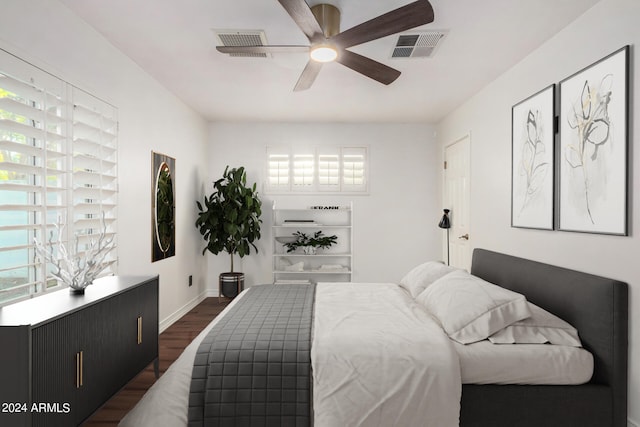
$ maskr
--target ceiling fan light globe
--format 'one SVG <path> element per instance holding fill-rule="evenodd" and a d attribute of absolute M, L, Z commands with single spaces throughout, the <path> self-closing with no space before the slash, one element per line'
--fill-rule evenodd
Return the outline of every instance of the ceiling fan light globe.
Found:
<path fill-rule="evenodd" d="M 313 47 L 310 51 L 310 56 L 314 61 L 321 62 L 330 62 L 334 61 L 337 57 L 337 51 L 334 46 L 326 45 L 320 45 Z"/>

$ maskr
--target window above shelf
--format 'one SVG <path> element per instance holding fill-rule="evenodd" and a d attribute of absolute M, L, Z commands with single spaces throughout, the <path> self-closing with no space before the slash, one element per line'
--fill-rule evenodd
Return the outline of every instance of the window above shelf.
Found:
<path fill-rule="evenodd" d="M 367 147 L 324 147 L 268 146 L 266 152 L 266 174 L 264 188 L 265 193 L 278 194 L 366 194 L 368 190 L 368 179 L 369 169 Z"/>

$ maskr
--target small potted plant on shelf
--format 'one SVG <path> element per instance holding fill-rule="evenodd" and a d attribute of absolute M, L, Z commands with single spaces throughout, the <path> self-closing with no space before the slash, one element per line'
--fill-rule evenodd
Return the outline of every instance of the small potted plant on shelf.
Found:
<path fill-rule="evenodd" d="M 327 236 L 323 235 L 323 232 L 319 230 L 314 233 L 313 236 L 309 236 L 303 232 L 297 231 L 292 235 L 296 237 L 296 241 L 285 243 L 284 245 L 287 249 L 287 253 L 295 251 L 298 248 L 302 248 L 304 253 L 308 255 L 315 255 L 318 247 L 325 249 L 330 247 L 337 242 L 337 235 Z"/>
<path fill-rule="evenodd" d="M 228 165 L 221 178 L 214 182 L 214 191 L 209 197 L 205 195 L 203 204 L 196 202 L 199 210 L 198 218 L 195 223 L 207 244 L 203 251 L 203 255 L 208 251 L 214 254 L 224 251 L 230 254 L 231 262 L 230 272 L 221 273 L 219 277 L 221 292 L 224 296 L 235 297 L 244 285 L 244 274 L 240 272 L 234 272 L 234 254 L 238 254 L 241 258 L 251 253 L 251 247 L 258 252 L 255 242 L 261 237 L 260 230 L 261 201 L 258 197 L 255 183 L 251 186 L 246 186 L 246 173 L 244 167 L 229 169 Z"/>

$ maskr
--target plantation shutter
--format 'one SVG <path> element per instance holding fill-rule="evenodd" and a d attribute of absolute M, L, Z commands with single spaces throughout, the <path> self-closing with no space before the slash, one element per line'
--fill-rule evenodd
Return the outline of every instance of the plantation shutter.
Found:
<path fill-rule="evenodd" d="M 321 191 L 340 191 L 340 149 L 338 148 L 330 149 L 332 148 L 322 148 L 318 150 L 318 189 Z"/>
<path fill-rule="evenodd" d="M 366 149 L 361 147 L 350 147 L 342 149 L 342 191 L 366 191 L 367 187 L 366 166 L 367 162 Z"/>
<path fill-rule="evenodd" d="M 269 190 L 274 191 L 288 191 L 290 188 L 290 153 L 288 148 L 274 147 L 267 147 L 267 185 Z"/>
<path fill-rule="evenodd" d="M 314 148 L 286 147 L 267 147 L 267 157 L 265 191 L 270 192 L 295 193 L 297 192 L 316 193 L 366 193 L 368 189 L 368 168 L 367 147 L 341 147 L 322 146 Z"/>
<path fill-rule="evenodd" d="M 66 148 L 67 140 L 65 89 L 62 81 L 27 64 L 6 52 L 0 51 L 2 65 L 0 71 L 0 302 L 9 301 L 23 298 L 57 284 L 53 282 L 45 283 L 46 271 L 35 260 L 33 238 L 46 239 L 50 228 L 58 216 L 66 214 L 66 194 L 68 187 Z"/>
<path fill-rule="evenodd" d="M 310 191 L 314 189 L 315 156 L 313 152 L 309 152 L 293 153 L 293 188 L 297 191 Z"/>
<path fill-rule="evenodd" d="M 115 132 L 117 128 L 114 108 L 93 98 L 93 104 L 84 100 L 92 98 L 65 82 L 5 52 L 0 50 L 0 305 L 37 294 L 59 286 L 58 282 L 46 273 L 51 269 L 35 255 L 34 238 L 41 242 L 62 240 L 70 251 L 74 250 L 72 242 L 75 231 L 83 238 L 83 234 L 99 231 L 94 224 L 84 222 L 106 208 L 110 222 L 110 232 L 114 234 L 116 182 Z M 111 121 L 105 120 L 98 124 L 100 136 L 92 154 L 85 153 L 76 142 L 80 140 L 80 124 L 91 124 L 81 117 L 72 103 L 73 95 L 83 99 L 90 109 L 100 104 Z M 61 220 L 67 224 L 64 235 L 58 237 L 55 226 Z M 105 190 L 96 195 L 81 195 L 80 190 L 97 188 Z"/>
<path fill-rule="evenodd" d="M 116 145 L 117 125 L 116 108 L 74 87 L 72 91 L 73 100 L 72 139 L 72 156 L 73 160 L 72 177 L 73 186 L 72 199 L 72 227 L 81 253 L 91 241 L 95 241 L 99 233 L 104 232 L 105 238 L 115 238 L 115 233 L 117 198 L 117 150 Z M 114 273 L 115 253 L 112 253 L 108 259 L 112 262 L 111 268 L 104 271 L 102 275 Z"/>

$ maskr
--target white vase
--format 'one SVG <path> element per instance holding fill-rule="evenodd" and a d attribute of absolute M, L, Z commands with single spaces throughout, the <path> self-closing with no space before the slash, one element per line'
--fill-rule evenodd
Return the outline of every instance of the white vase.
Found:
<path fill-rule="evenodd" d="M 311 246 L 304 246 L 303 249 L 304 254 L 309 255 L 315 255 L 317 251 L 317 247 Z"/>

